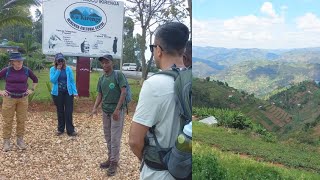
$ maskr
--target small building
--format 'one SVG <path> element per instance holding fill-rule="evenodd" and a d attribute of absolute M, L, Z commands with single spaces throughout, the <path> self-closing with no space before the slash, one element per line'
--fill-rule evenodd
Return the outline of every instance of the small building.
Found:
<path fill-rule="evenodd" d="M 8 40 L 7 39 L 3 39 L 1 43 L 0 44 L 0 53 L 7 53 L 14 52 L 18 52 L 20 48 L 19 46 L 10 46 L 6 44 L 8 44 Z"/>

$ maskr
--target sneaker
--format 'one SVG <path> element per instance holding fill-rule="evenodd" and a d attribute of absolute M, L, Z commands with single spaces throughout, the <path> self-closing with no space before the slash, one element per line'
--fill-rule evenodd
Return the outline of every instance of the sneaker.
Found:
<path fill-rule="evenodd" d="M 26 149 L 26 145 L 23 139 L 23 137 L 17 137 L 17 145 L 20 150 L 25 150 Z"/>
<path fill-rule="evenodd" d="M 108 170 L 107 171 L 107 175 L 110 176 L 114 176 L 116 173 L 118 163 L 116 162 L 110 162 L 110 166 Z"/>
<path fill-rule="evenodd" d="M 69 133 L 67 134 L 70 136 L 77 136 L 77 132 L 73 131 L 75 132 Z"/>
<path fill-rule="evenodd" d="M 63 132 L 58 130 L 56 133 L 57 136 L 59 136 L 63 134 Z"/>
<path fill-rule="evenodd" d="M 109 168 L 110 164 L 109 158 L 107 161 L 100 163 L 100 167 L 101 169 L 105 169 Z"/>
<path fill-rule="evenodd" d="M 10 139 L 4 139 L 3 146 L 3 151 L 6 152 L 11 150 Z"/>

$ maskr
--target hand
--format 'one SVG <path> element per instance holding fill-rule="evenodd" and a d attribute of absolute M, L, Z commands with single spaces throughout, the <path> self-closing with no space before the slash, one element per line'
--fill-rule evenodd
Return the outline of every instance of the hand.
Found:
<path fill-rule="evenodd" d="M 34 91 L 29 89 L 28 89 L 26 93 L 28 95 L 32 94 Z"/>
<path fill-rule="evenodd" d="M 61 70 L 62 69 L 62 65 L 60 64 L 58 64 L 57 67 L 57 69 Z"/>
<path fill-rule="evenodd" d="M 113 116 L 112 114 L 113 118 L 113 120 L 117 121 L 118 120 L 119 120 L 120 115 L 120 111 L 121 110 L 117 109 L 113 112 Z"/>
<path fill-rule="evenodd" d="M 98 109 L 94 108 L 93 109 L 89 116 L 88 117 L 88 118 L 92 118 L 94 116 L 92 115 L 97 115 L 97 110 Z"/>
<path fill-rule="evenodd" d="M 0 90 L 0 96 L 8 96 L 8 94 L 6 90 L 2 90 L 1 92 Z"/>

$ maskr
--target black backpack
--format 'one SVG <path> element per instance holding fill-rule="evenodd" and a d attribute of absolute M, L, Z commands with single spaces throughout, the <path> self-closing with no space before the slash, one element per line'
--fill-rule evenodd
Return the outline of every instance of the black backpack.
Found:
<path fill-rule="evenodd" d="M 145 144 L 143 154 L 143 160 L 146 165 L 151 168 L 155 170 L 168 170 L 173 177 L 177 179 L 192 179 L 192 153 L 184 152 L 178 150 L 175 146 L 168 148 L 161 148 L 160 144 L 159 144 L 154 132 L 155 125 L 148 130 L 152 134 L 156 144 L 156 146 L 149 145 L 149 140 L 147 136 L 145 139 Z M 175 81 L 174 85 L 175 97 L 176 102 L 179 107 L 179 114 L 181 127 L 180 128 L 180 132 L 182 132 L 184 126 L 189 123 L 192 119 L 192 104 L 191 100 L 192 76 L 192 70 L 190 69 L 179 70 L 178 68 L 173 67 L 172 70 L 164 71 L 154 74 L 163 74 L 168 75 L 173 77 Z"/>

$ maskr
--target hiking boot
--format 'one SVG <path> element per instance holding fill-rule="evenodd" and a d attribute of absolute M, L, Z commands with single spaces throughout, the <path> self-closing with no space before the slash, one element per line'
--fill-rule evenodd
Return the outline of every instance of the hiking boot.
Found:
<path fill-rule="evenodd" d="M 110 165 L 108 170 L 107 171 L 107 175 L 110 176 L 114 176 L 116 174 L 117 166 L 118 165 L 117 162 L 110 162 Z"/>
<path fill-rule="evenodd" d="M 23 137 L 17 137 L 17 147 L 21 150 L 25 150 L 26 149 L 26 145 L 23 139 Z"/>
<path fill-rule="evenodd" d="M 106 169 L 110 167 L 110 160 L 108 159 L 107 161 L 100 163 L 100 168 L 102 169 Z"/>
<path fill-rule="evenodd" d="M 57 136 L 59 136 L 63 134 L 63 132 L 58 130 L 56 133 Z"/>
<path fill-rule="evenodd" d="M 3 151 L 6 152 L 11 150 L 10 141 L 10 139 L 4 139 L 3 146 Z"/>
<path fill-rule="evenodd" d="M 67 134 L 70 136 L 77 136 L 77 132 L 73 131 L 75 132 L 69 133 Z"/>

